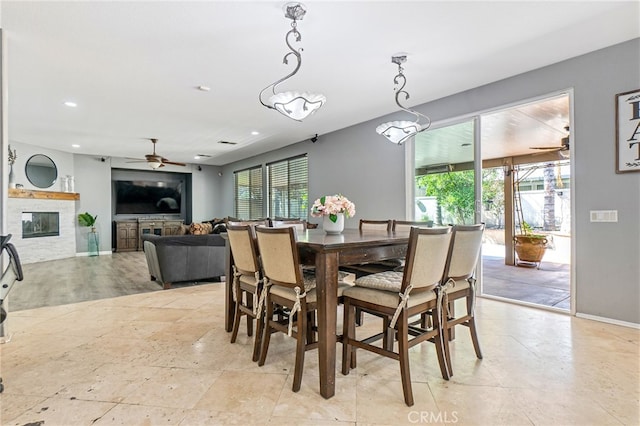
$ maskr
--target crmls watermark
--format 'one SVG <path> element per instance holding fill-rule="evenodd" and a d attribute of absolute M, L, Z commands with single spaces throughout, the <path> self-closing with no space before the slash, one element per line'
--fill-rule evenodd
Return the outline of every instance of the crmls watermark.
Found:
<path fill-rule="evenodd" d="M 457 423 L 459 420 L 457 413 L 457 411 L 447 412 L 418 411 L 417 411 L 412 411 L 408 413 L 408 421 L 411 423 L 424 423 L 422 424 L 431 423 Z"/>

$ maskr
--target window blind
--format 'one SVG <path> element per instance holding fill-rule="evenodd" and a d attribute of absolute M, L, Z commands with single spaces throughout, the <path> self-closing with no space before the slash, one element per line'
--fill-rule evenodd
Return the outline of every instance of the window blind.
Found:
<path fill-rule="evenodd" d="M 308 204 L 308 160 L 306 154 L 305 155 L 267 164 L 269 208 L 268 216 L 272 217 L 281 217 L 307 219 L 309 207 Z"/>
<path fill-rule="evenodd" d="M 262 165 L 256 167 L 235 172 L 234 173 L 235 209 L 235 216 L 241 219 L 258 219 L 264 217 L 263 208 L 263 180 Z"/>

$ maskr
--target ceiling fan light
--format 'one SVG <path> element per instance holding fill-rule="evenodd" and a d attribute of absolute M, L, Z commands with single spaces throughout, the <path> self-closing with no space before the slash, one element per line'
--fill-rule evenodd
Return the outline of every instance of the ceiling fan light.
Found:
<path fill-rule="evenodd" d="M 279 112 L 288 117 L 297 121 L 301 121 L 322 107 L 326 101 L 325 95 L 304 92 L 302 93 L 295 91 L 275 93 L 268 100 L 270 105 Z"/>
<path fill-rule="evenodd" d="M 151 168 L 155 170 L 161 167 L 162 165 L 162 163 L 158 161 L 150 161 L 148 163 Z"/>
<path fill-rule="evenodd" d="M 397 144 L 401 144 L 421 131 L 422 131 L 422 126 L 416 122 L 408 121 L 394 121 L 380 124 L 376 129 L 376 132 L 381 135 L 386 137 L 391 142 Z"/>

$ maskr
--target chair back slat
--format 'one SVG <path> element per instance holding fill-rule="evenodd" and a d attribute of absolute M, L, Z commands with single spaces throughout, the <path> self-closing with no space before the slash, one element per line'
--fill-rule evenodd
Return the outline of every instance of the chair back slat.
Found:
<path fill-rule="evenodd" d="M 368 231 L 366 230 L 375 231 L 373 230 L 387 231 L 387 232 L 391 231 L 392 223 L 392 219 L 386 220 L 376 220 L 360 219 L 359 224 L 359 230 L 362 231 Z"/>
<path fill-rule="evenodd" d="M 472 277 L 476 268 L 482 244 L 483 233 L 485 224 L 477 224 L 475 225 L 458 225 L 453 227 L 453 233 L 450 258 L 445 273 L 445 279 L 452 278 L 455 280 L 462 280 Z"/>
<path fill-rule="evenodd" d="M 417 289 L 425 290 L 433 288 L 441 282 L 445 268 L 449 251 L 452 234 L 450 227 L 440 228 L 425 228 L 411 227 L 409 244 L 401 291 L 403 292 L 410 283 L 413 287 L 414 291 Z"/>
<path fill-rule="evenodd" d="M 299 286 L 303 287 L 302 271 L 299 262 L 296 240 L 295 229 L 290 227 L 273 228 L 261 227 L 257 227 L 256 231 L 258 246 L 261 256 L 263 271 L 264 275 L 271 281 L 277 284 L 292 287 Z"/>
<path fill-rule="evenodd" d="M 253 274 L 260 270 L 258 256 L 256 250 L 256 244 L 254 240 L 252 228 L 250 225 L 227 225 L 227 233 L 231 250 L 236 268 L 246 274 Z"/>

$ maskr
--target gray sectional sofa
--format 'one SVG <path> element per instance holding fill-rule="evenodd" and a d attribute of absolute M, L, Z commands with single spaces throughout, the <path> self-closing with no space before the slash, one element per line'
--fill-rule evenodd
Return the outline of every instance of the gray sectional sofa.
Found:
<path fill-rule="evenodd" d="M 214 278 L 222 278 L 225 274 L 225 240 L 218 234 L 192 235 L 178 235 L 162 236 L 145 234 L 141 237 L 151 279 L 159 282 L 166 289 L 171 288 L 172 283 L 191 281 L 210 280 Z"/>

